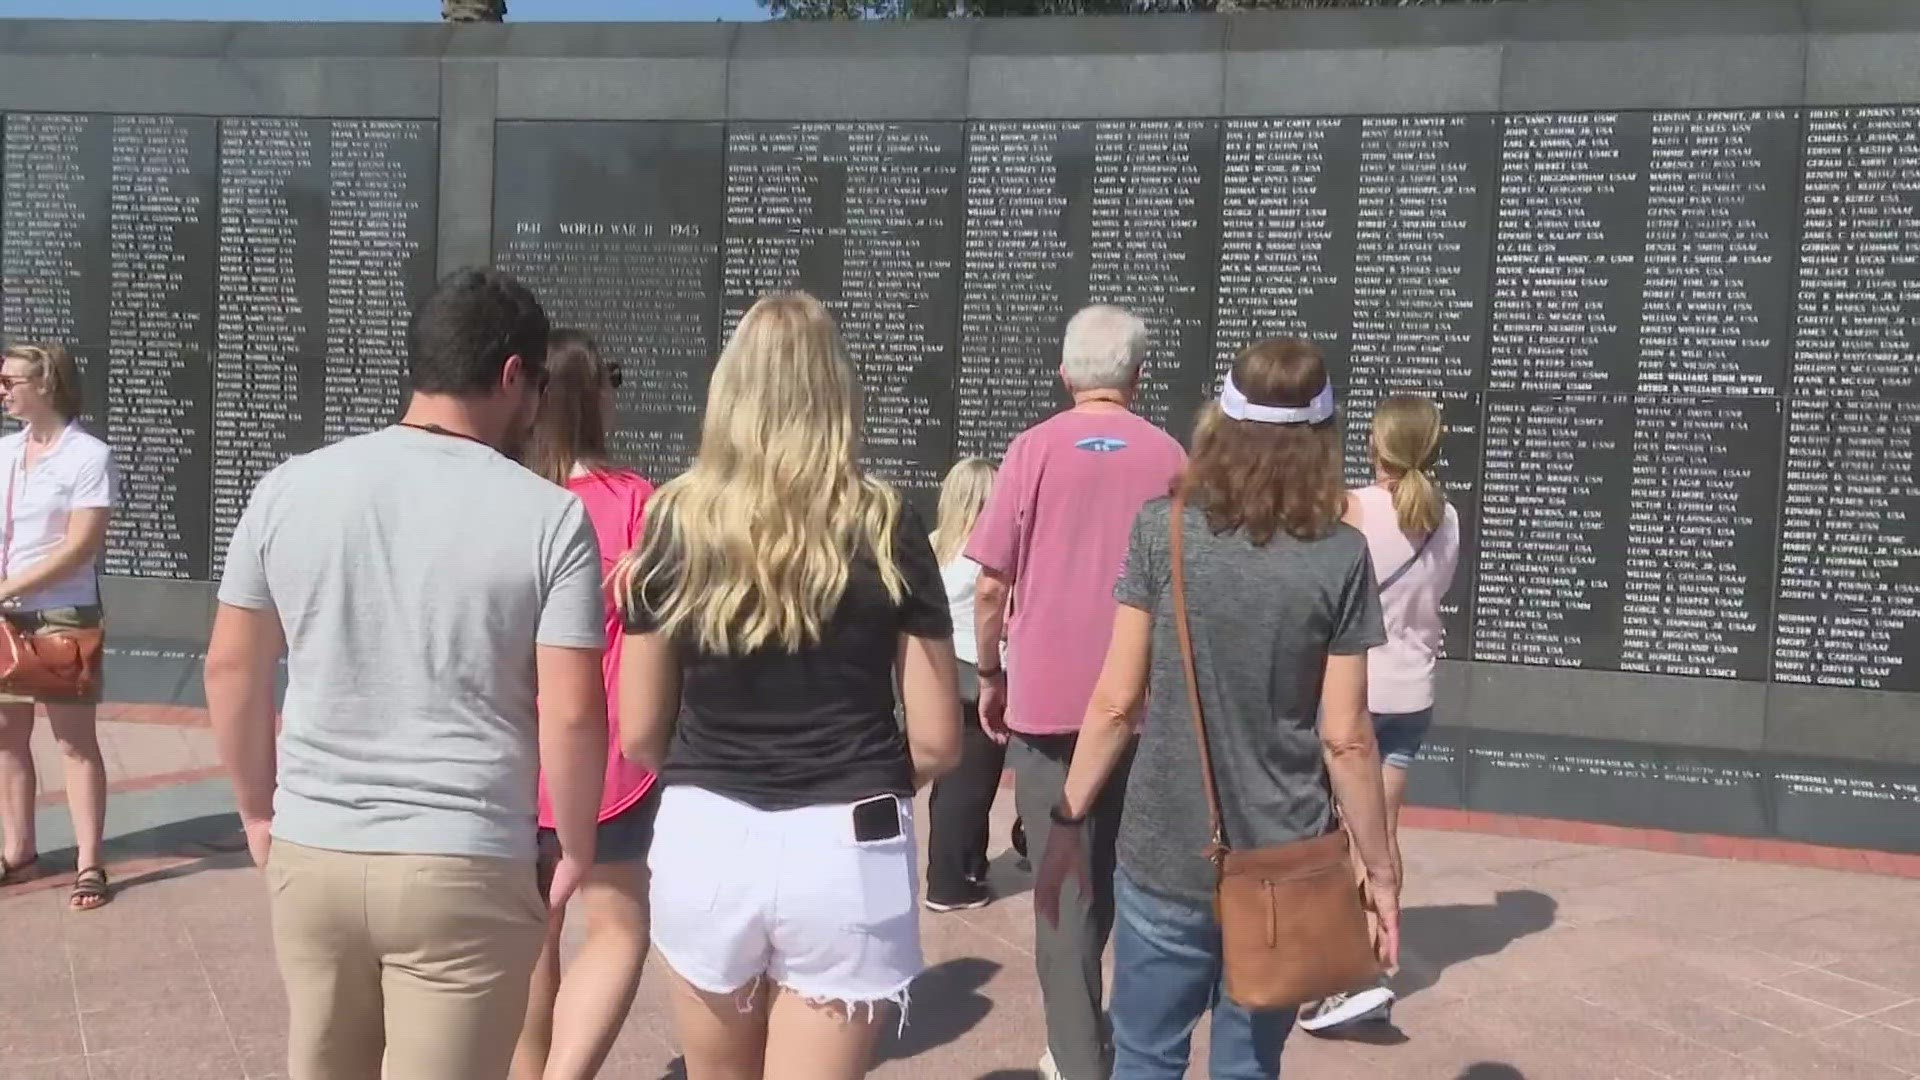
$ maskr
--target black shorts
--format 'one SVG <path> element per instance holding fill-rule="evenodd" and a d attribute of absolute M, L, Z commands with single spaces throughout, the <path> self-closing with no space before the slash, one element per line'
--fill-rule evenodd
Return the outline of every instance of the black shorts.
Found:
<path fill-rule="evenodd" d="M 615 816 L 599 823 L 596 838 L 594 865 L 604 865 L 646 859 L 652 840 L 662 787 L 658 779 L 641 799 Z M 553 829 L 539 828 L 538 842 L 543 880 L 550 873 L 551 865 L 558 861 L 559 847 L 557 833 Z"/>

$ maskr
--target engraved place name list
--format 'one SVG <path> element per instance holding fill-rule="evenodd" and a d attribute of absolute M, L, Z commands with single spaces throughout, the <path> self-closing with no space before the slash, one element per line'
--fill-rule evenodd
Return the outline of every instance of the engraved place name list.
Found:
<path fill-rule="evenodd" d="M 953 448 L 953 387 L 960 274 L 961 179 L 964 133 L 958 123 L 733 124 L 728 128 L 723 325 L 731 329 L 752 302 L 767 293 L 798 287 L 816 296 L 833 312 L 863 388 L 864 465 L 931 506 Z"/>
<path fill-rule="evenodd" d="M 690 463 L 705 402 L 720 310 L 720 245 L 725 193 L 724 130 L 721 124 L 650 122 L 510 122 L 497 126 L 493 258 L 535 290 L 556 326 L 574 326 L 594 335 L 609 359 L 623 365 L 624 384 L 616 393 L 616 423 L 609 439 L 612 456 L 659 482 L 679 473 Z"/>

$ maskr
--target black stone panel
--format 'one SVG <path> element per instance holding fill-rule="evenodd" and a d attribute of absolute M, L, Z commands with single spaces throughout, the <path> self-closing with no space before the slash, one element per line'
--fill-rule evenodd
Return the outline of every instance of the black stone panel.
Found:
<path fill-rule="evenodd" d="M 999 459 L 1010 439 L 1066 403 L 1058 374 L 1065 323 L 1086 303 L 1125 303 L 1147 321 L 1153 344 L 1143 373 L 1140 409 L 1151 420 L 1184 438 L 1198 406 L 1212 391 L 1207 326 L 1211 303 L 1212 208 L 1218 184 L 1218 126 L 1210 121 L 981 122 L 969 132 L 965 263 L 957 386 L 957 453 Z"/>
<path fill-rule="evenodd" d="M 918 123 L 733 124 L 728 130 L 723 325 L 732 327 L 758 297 L 796 287 L 817 296 L 834 314 L 862 385 L 865 465 L 931 509 L 953 451 L 953 390 L 961 267 L 963 132 L 960 124 Z"/>
<path fill-rule="evenodd" d="M 1772 781 L 1770 770 L 1750 755 L 1579 738 L 1557 738 L 1471 731 L 1462 733 L 1467 809 L 1598 822 L 1627 826 L 1742 836 L 1765 836 L 1771 833 L 1768 802 Z"/>
<path fill-rule="evenodd" d="M 556 325 L 582 327 L 593 333 L 612 359 L 622 362 L 628 377 L 617 396 L 618 426 L 610 438 L 612 453 L 658 482 L 681 472 L 691 460 L 717 342 L 716 321 L 721 309 L 721 240 L 725 194 L 725 134 L 722 125 L 668 122 L 525 122 L 500 123 L 496 136 L 494 255 L 497 265 L 523 279 L 538 293 Z"/>
<path fill-rule="evenodd" d="M 404 407 L 408 385 L 406 332 L 411 313 L 428 295 L 435 278 L 438 128 L 436 121 L 233 118 L 221 121 L 220 209 L 213 424 L 213 564 L 216 577 L 234 527 L 260 477 L 287 458 L 394 422 Z"/>

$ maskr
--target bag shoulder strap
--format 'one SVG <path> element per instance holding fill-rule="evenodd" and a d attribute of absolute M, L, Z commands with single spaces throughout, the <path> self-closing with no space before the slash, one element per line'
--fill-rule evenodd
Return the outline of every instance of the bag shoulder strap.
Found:
<path fill-rule="evenodd" d="M 1378 592 L 1384 593 L 1413 567 L 1419 560 L 1439 530 L 1435 528 L 1426 535 L 1416 547 L 1411 557 L 1383 581 L 1378 586 Z"/>
<path fill-rule="evenodd" d="M 1186 599 L 1183 548 L 1185 493 L 1175 490 L 1170 509 L 1170 542 L 1171 588 L 1177 636 L 1186 678 L 1190 712 L 1198 742 L 1200 762 L 1210 816 L 1210 844 L 1204 854 L 1218 866 L 1230 850 L 1224 834 L 1222 809 L 1217 789 L 1197 677 L 1197 672 Z"/>

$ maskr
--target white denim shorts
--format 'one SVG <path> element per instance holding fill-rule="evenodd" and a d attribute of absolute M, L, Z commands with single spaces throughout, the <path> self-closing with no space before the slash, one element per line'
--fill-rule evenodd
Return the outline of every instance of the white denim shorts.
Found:
<path fill-rule="evenodd" d="M 855 841 L 851 803 L 767 812 L 696 787 L 672 786 L 663 792 L 649 856 L 652 946 L 687 983 L 709 994 L 731 994 L 752 989 L 762 977 L 809 1000 L 871 1006 L 889 1000 L 905 1009 L 909 984 L 923 970 L 912 800 L 896 798 L 903 824 L 900 837 L 865 844 Z"/>

